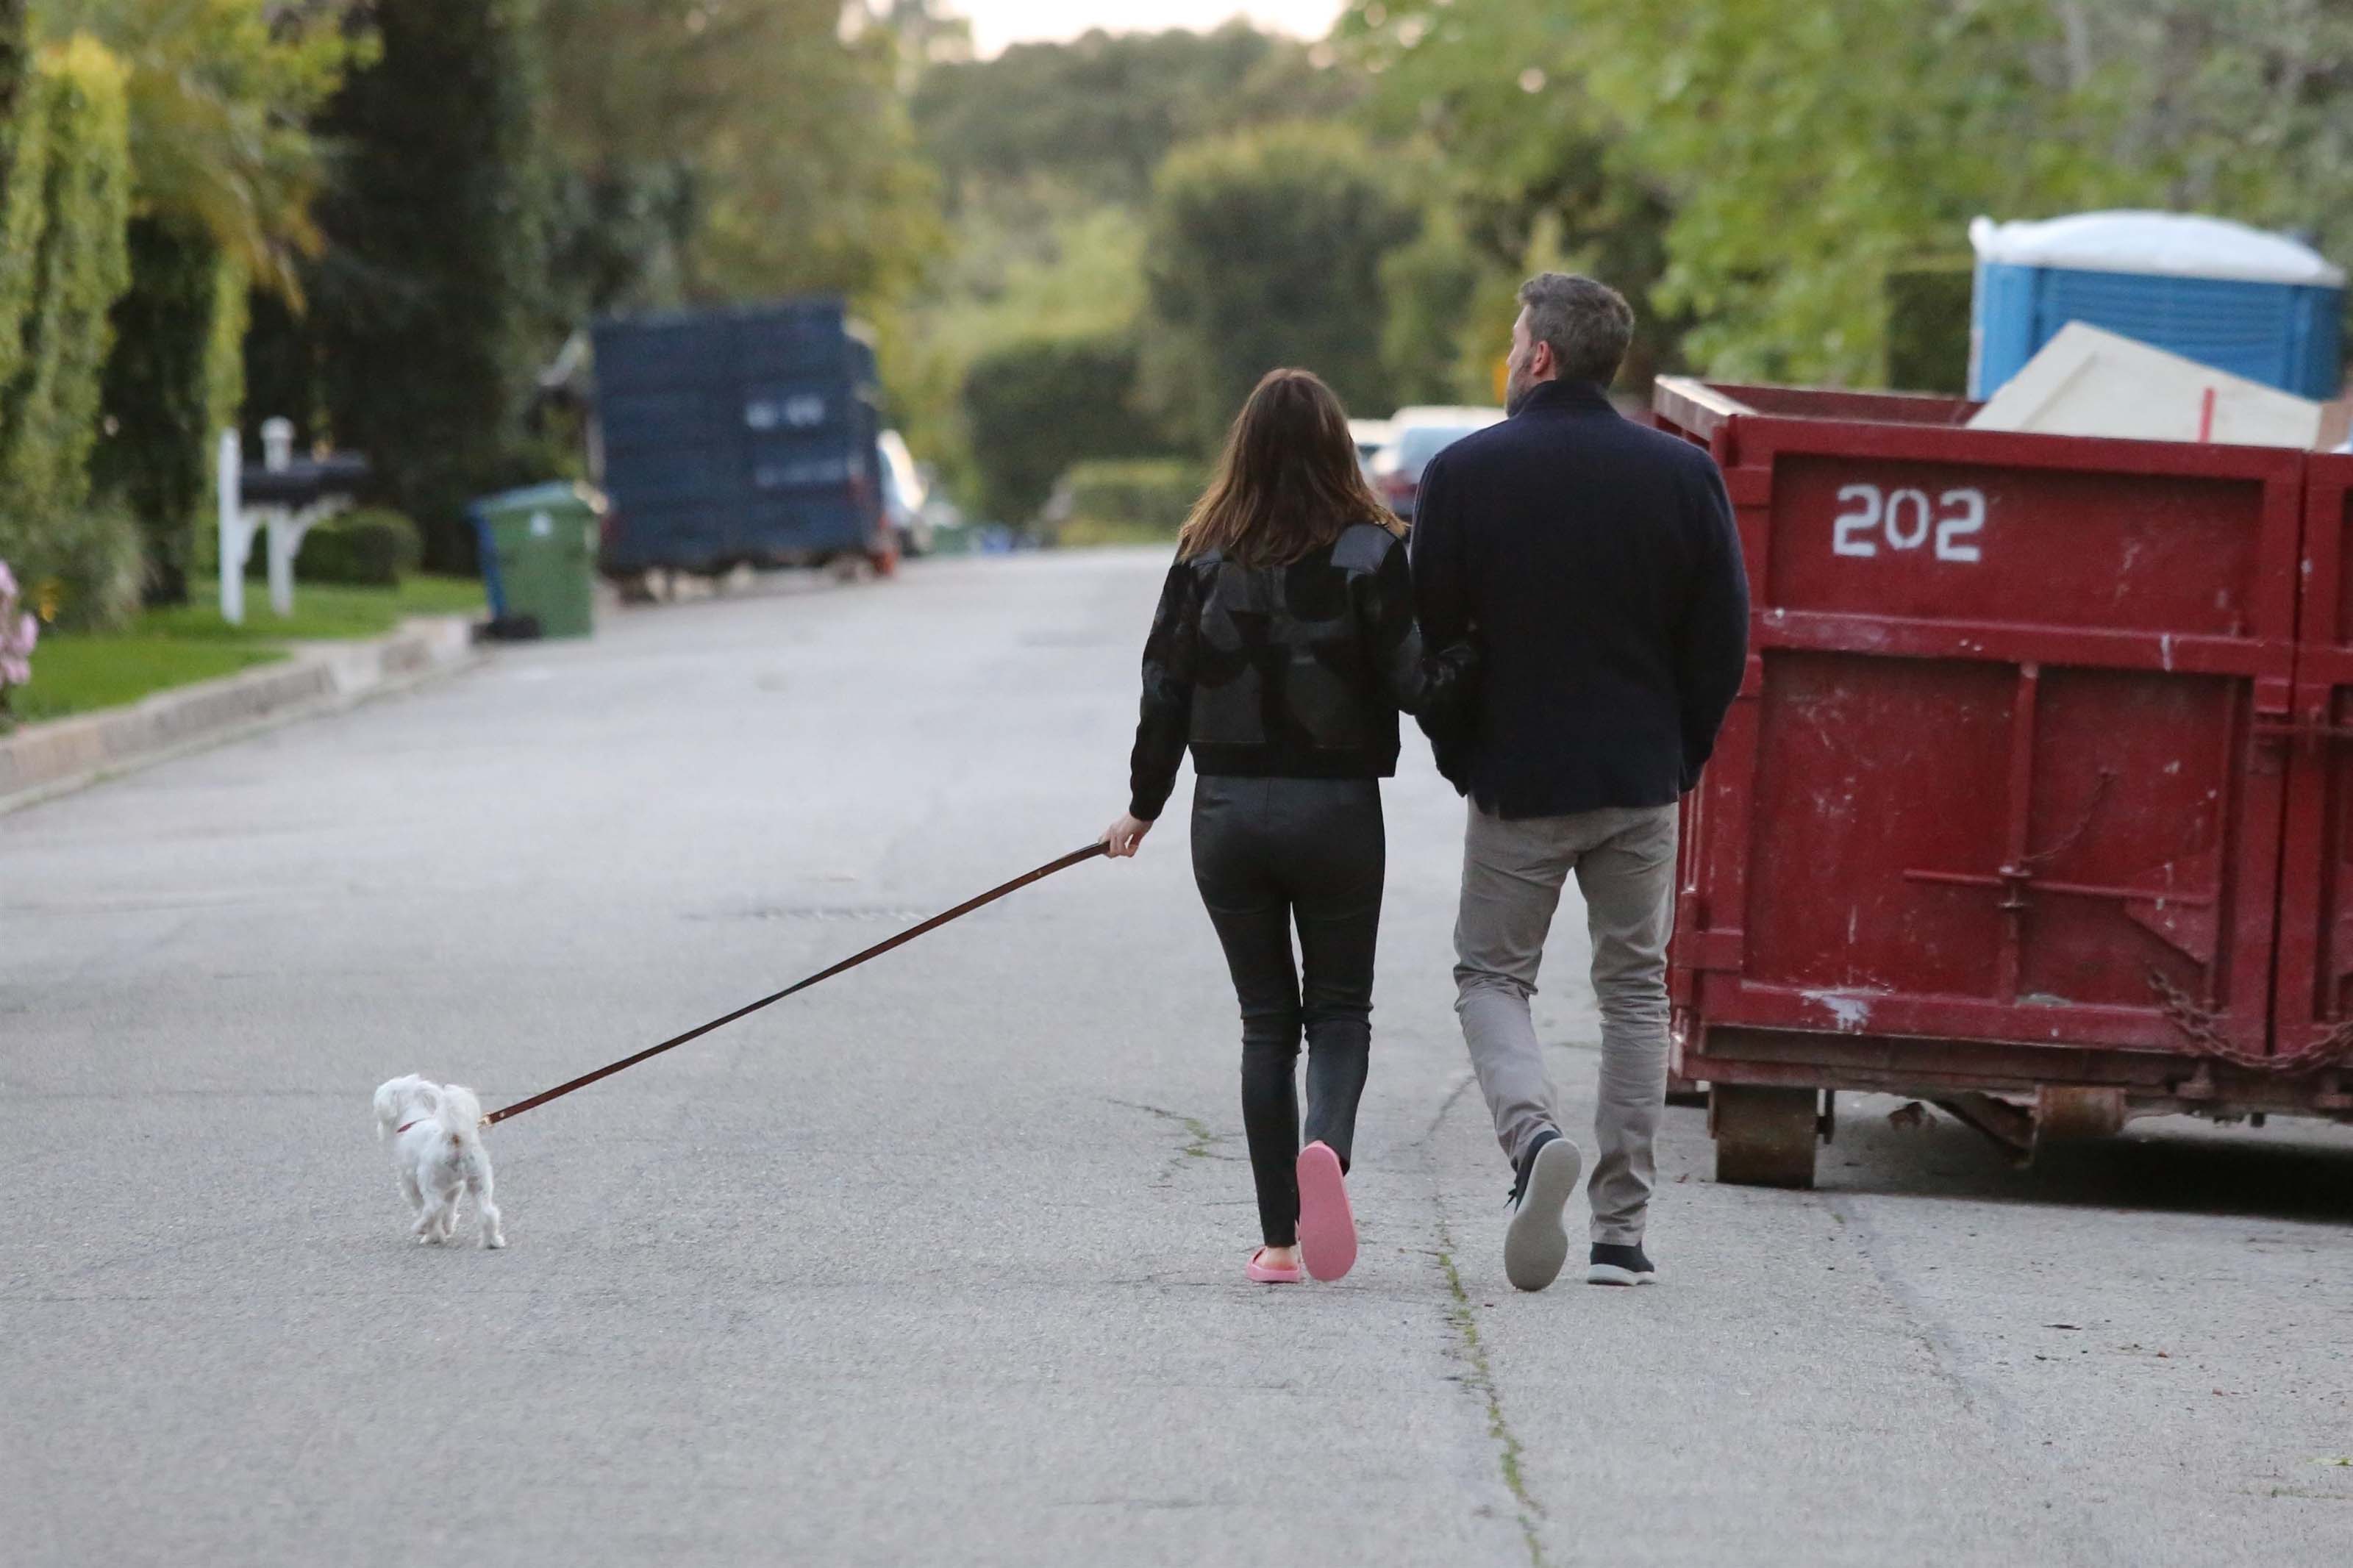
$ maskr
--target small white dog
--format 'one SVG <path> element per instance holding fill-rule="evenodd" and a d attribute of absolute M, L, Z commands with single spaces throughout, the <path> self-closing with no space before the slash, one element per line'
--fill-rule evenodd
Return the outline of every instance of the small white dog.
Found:
<path fill-rule="evenodd" d="M 413 1074 L 387 1081 L 375 1092 L 375 1108 L 380 1141 L 390 1140 L 399 1188 L 417 1216 L 412 1232 L 421 1245 L 446 1242 L 455 1234 L 460 1197 L 470 1191 L 479 1209 L 481 1247 L 504 1247 L 500 1212 L 493 1201 L 492 1172 L 479 1126 L 483 1112 L 472 1090 L 457 1085 L 438 1085 Z"/>

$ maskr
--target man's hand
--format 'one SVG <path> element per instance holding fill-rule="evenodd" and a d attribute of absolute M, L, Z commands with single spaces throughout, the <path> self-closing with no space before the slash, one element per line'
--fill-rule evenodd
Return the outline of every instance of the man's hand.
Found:
<path fill-rule="evenodd" d="M 1109 858 L 1131 858 L 1134 856 L 1143 840 L 1155 824 L 1124 813 L 1103 834 L 1100 841 L 1106 846 Z"/>

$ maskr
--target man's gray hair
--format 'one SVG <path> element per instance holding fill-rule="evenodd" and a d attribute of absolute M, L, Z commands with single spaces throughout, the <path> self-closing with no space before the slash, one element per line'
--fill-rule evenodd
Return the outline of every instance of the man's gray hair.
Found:
<path fill-rule="evenodd" d="M 1560 379 L 1608 384 L 1615 378 L 1627 353 L 1634 324 L 1634 314 L 1623 296 L 1593 278 L 1546 271 L 1526 280 L 1516 298 L 1528 310 L 1531 340 L 1551 345 Z"/>

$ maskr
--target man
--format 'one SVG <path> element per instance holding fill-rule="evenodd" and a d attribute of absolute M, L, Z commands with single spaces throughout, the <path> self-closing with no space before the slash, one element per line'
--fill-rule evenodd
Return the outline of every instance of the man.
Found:
<path fill-rule="evenodd" d="M 1594 987 L 1602 1017 L 1588 1282 L 1631 1285 L 1657 1278 L 1642 1244 L 1668 1063 L 1666 948 L 1672 927 L 1678 797 L 1694 786 L 1741 679 L 1746 653 L 1747 587 L 1727 497 L 1704 451 L 1620 416 L 1605 395 L 1630 341 L 1633 313 L 1620 294 L 1594 279 L 1546 272 L 1523 285 L 1508 363 L 1507 421 L 1463 438 L 1430 462 L 1422 479 L 1411 552 L 1423 630 L 1432 647 L 1476 635 L 1486 669 L 1476 709 L 1458 731 L 1432 730 L 1441 770 L 1471 798 L 1456 940 L 1458 1009 L 1471 1058 L 1515 1178 L 1504 1265 L 1518 1289 L 1541 1290 L 1557 1278 L 1569 1248 L 1562 1214 L 1581 1168 L 1577 1146 L 1563 1135 L 1528 1005 L 1563 881 L 1573 873 L 1587 904 Z"/>

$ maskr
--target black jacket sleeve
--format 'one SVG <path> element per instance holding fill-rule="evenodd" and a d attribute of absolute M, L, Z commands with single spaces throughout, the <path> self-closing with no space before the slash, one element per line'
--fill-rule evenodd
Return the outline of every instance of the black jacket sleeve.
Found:
<path fill-rule="evenodd" d="M 1171 793 L 1188 738 L 1198 638 L 1199 609 L 1193 569 L 1180 559 L 1167 574 L 1145 649 L 1140 717 L 1131 760 L 1131 815 L 1144 821 L 1156 820 Z"/>
<path fill-rule="evenodd" d="M 1462 523 L 1442 452 L 1425 467 L 1410 540 L 1410 569 L 1418 616 L 1425 637 L 1451 651 L 1472 637 L 1463 553 Z M 1464 678 L 1458 699 L 1412 712 L 1431 743 L 1436 768 L 1461 794 L 1468 794 L 1471 757 L 1477 721 L 1474 703 L 1468 700 L 1470 680 Z"/>
<path fill-rule="evenodd" d="M 1676 647 L 1677 679 L 1682 711 L 1684 790 L 1694 787 L 1745 674 L 1749 623 L 1749 592 L 1736 526 L 1720 474 L 1711 462 L 1689 489 L 1690 526 L 1697 542 L 1694 566 Z"/>
<path fill-rule="evenodd" d="M 1377 573 L 1356 576 L 1351 584 L 1357 600 L 1356 613 L 1384 690 L 1397 708 L 1419 719 L 1451 713 L 1460 708 L 1476 674 L 1477 655 L 1467 638 L 1436 652 L 1428 652 L 1417 618 L 1414 581 L 1406 546 L 1398 542 L 1385 553 Z"/>

